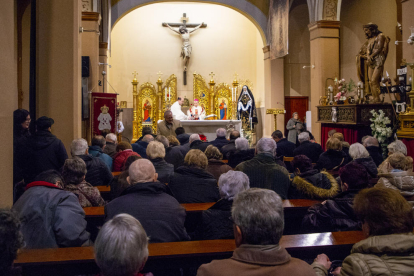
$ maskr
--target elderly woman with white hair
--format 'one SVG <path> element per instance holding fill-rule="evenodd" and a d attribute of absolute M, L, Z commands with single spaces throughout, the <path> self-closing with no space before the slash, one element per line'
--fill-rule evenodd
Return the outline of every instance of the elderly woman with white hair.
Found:
<path fill-rule="evenodd" d="M 146 232 L 139 221 L 133 217 L 127 214 L 119 214 L 104 224 L 99 233 L 95 242 L 94 249 L 96 262 L 101 271 L 101 275 L 106 276 L 111 276 L 115 275 L 120 276 L 130 276 L 134 275 L 147 276 L 152 276 L 152 273 L 142 274 L 139 273 L 144 267 L 148 257 L 148 238 Z"/>
<path fill-rule="evenodd" d="M 255 149 L 250 149 L 248 140 L 245 138 L 237 138 L 235 141 L 235 145 L 236 151 L 229 154 L 228 159 L 228 165 L 233 168 L 234 168 L 239 164 L 242 162 L 249 160 L 253 158 L 255 154 Z"/>
<path fill-rule="evenodd" d="M 356 163 L 361 165 L 365 167 L 371 178 L 376 178 L 378 174 L 378 170 L 376 165 L 366 148 L 361 144 L 359 143 L 355 143 L 350 146 L 349 150 L 349 154 L 352 159 L 351 163 Z"/>
<path fill-rule="evenodd" d="M 229 219 L 231 215 L 231 208 L 233 203 L 233 199 L 240 193 L 250 188 L 250 184 L 248 176 L 242 172 L 230 171 L 221 175 L 218 182 L 220 195 L 221 198 L 210 208 L 202 213 L 202 222 L 197 229 L 194 239 L 199 240 L 226 239 L 234 239 L 233 224 Z"/>
<path fill-rule="evenodd" d="M 174 166 L 171 164 L 167 163 L 164 159 L 166 154 L 164 145 L 160 142 L 157 141 L 153 141 L 148 144 L 146 151 L 147 158 L 152 162 L 158 175 L 158 180 L 162 183 L 168 183 L 170 182 L 170 178 L 173 176 L 174 172 Z"/>
<path fill-rule="evenodd" d="M 403 142 L 399 140 L 396 140 L 388 145 L 387 147 L 388 151 L 388 156 L 378 167 L 378 173 L 381 174 L 386 174 L 390 173 L 392 169 L 390 165 L 389 164 L 389 157 L 393 154 L 398 152 L 403 154 L 403 155 L 407 156 L 407 148 Z M 408 170 L 408 171 L 412 171 L 412 168 Z"/>

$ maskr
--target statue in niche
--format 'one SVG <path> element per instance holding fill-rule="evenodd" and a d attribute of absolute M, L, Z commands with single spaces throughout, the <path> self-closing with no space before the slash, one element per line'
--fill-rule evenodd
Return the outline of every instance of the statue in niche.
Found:
<path fill-rule="evenodd" d="M 358 53 L 356 62 L 359 80 L 365 84 L 366 90 L 366 95 L 371 94 L 373 97 L 373 103 L 380 103 L 380 82 L 382 78 L 384 68 L 384 64 L 388 53 L 390 38 L 385 36 L 378 28 L 377 24 L 369 23 L 362 26 L 367 40 L 361 47 L 360 52 Z"/>

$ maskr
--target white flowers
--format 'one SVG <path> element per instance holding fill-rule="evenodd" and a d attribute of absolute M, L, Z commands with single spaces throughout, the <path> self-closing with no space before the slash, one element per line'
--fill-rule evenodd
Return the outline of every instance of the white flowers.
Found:
<path fill-rule="evenodd" d="M 379 143 L 381 143 L 386 142 L 388 138 L 392 136 L 392 131 L 391 127 L 387 127 L 387 125 L 391 123 L 391 120 L 387 117 L 386 117 L 384 112 L 382 111 L 384 110 L 379 110 L 378 113 L 374 110 L 371 110 L 370 113 L 372 114 L 372 118 L 369 120 L 373 123 L 370 126 L 372 131 L 372 135 L 376 138 L 378 139 Z"/>

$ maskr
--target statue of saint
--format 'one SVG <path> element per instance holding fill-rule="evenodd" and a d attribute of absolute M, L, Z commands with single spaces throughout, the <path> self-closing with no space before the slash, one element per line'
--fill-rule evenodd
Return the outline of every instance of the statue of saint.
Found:
<path fill-rule="evenodd" d="M 242 92 L 241 93 L 238 99 L 237 114 L 238 120 L 242 120 L 242 126 L 243 130 L 253 130 L 254 126 L 254 123 L 258 123 L 255 104 L 254 98 L 252 93 L 249 89 L 248 86 L 243 86 Z"/>
<path fill-rule="evenodd" d="M 192 49 L 190 41 L 190 34 L 192 33 L 201 27 L 204 23 L 205 22 L 203 22 L 192 30 L 190 31 L 189 32 L 185 26 L 180 26 L 178 30 L 178 31 L 170 26 L 168 23 L 162 23 L 173 31 L 181 36 L 182 40 L 182 47 L 181 56 L 185 61 L 185 70 L 187 67 L 188 63 L 191 56 Z"/>
<path fill-rule="evenodd" d="M 361 47 L 360 51 L 357 56 L 357 68 L 359 80 L 364 83 L 368 83 L 370 86 L 366 85 L 366 92 L 370 92 L 373 97 L 373 103 L 380 103 L 381 101 L 379 97 L 380 93 L 380 83 L 383 73 L 385 60 L 386 60 L 388 52 L 390 38 L 385 36 L 378 28 L 377 24 L 371 23 L 367 23 L 363 28 L 367 40 Z"/>

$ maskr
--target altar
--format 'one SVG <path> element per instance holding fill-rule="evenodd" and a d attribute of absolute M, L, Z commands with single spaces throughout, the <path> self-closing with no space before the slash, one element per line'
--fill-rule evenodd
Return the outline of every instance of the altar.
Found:
<path fill-rule="evenodd" d="M 231 131 L 234 130 L 241 131 L 241 120 L 181 120 L 181 123 L 185 130 L 189 134 L 197 133 L 201 133 L 206 136 L 208 141 L 212 141 L 212 140 L 216 139 L 216 130 L 219 128 L 223 128 L 227 130 L 227 139 Z"/>

